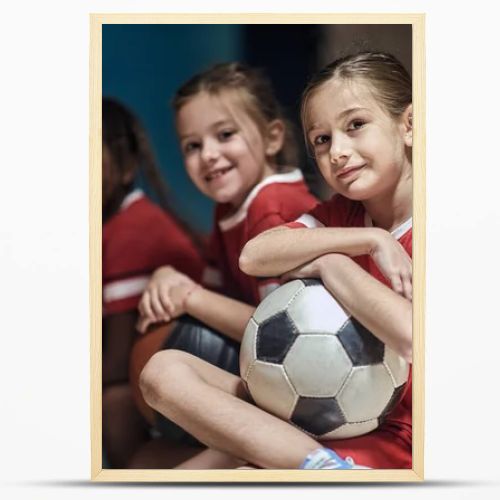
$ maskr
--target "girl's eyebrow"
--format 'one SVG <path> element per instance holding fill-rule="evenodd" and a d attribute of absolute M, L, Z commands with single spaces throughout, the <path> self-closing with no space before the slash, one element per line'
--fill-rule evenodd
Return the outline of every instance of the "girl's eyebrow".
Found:
<path fill-rule="evenodd" d="M 336 116 L 337 120 L 341 120 L 352 113 L 360 111 L 371 111 L 367 108 L 366 108 L 359 106 L 355 106 L 342 111 Z M 315 122 L 310 125 L 307 129 L 306 133 L 308 134 L 313 130 L 317 128 L 321 128 L 321 126 L 320 122 Z"/>
<path fill-rule="evenodd" d="M 339 113 L 338 118 L 341 119 L 345 118 L 345 117 L 354 112 L 361 111 L 370 111 L 368 110 L 370 109 L 359 106 L 354 107 L 350 108 L 349 108 Z"/>
<path fill-rule="evenodd" d="M 210 125 L 209 129 L 215 129 L 223 125 L 229 124 L 233 124 L 233 121 L 230 119 L 222 119 Z M 189 137 L 196 136 L 197 134 L 193 132 L 193 133 L 188 132 L 188 133 L 179 136 L 180 140 L 184 140 Z"/>

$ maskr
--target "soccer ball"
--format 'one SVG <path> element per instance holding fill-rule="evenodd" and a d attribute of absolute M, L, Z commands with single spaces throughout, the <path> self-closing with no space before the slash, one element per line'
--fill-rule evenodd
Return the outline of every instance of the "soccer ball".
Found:
<path fill-rule="evenodd" d="M 409 364 L 379 340 L 344 310 L 318 280 L 304 279 L 289 282 L 269 294 L 256 309 L 245 331 L 240 352 L 240 373 L 254 402 L 263 409 L 287 421 L 320 440 L 348 438 L 365 434 L 377 428 L 399 401 L 406 385 L 409 373 Z"/>

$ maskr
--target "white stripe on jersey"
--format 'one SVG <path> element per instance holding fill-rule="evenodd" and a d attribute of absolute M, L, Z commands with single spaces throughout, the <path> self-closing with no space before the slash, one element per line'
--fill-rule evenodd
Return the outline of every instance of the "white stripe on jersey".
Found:
<path fill-rule="evenodd" d="M 297 169 L 295 169 L 288 172 L 275 174 L 268 177 L 254 187 L 236 213 L 224 219 L 219 221 L 219 226 L 222 231 L 228 231 L 234 227 L 246 218 L 249 207 L 261 189 L 268 185 L 275 183 L 294 183 L 303 180 L 303 175 L 301 171 Z"/>
<path fill-rule="evenodd" d="M 325 227 L 324 224 L 309 214 L 304 214 L 294 221 L 305 225 L 306 227 L 310 228 L 314 228 Z"/>
<path fill-rule="evenodd" d="M 104 303 L 107 303 L 119 300 L 136 296 L 142 294 L 148 282 L 149 282 L 150 275 L 144 276 L 134 277 L 116 281 L 106 284 L 103 288 L 103 299 Z"/>
<path fill-rule="evenodd" d="M 120 207 L 120 211 L 122 211 L 129 207 L 131 204 L 140 199 L 144 197 L 144 195 L 143 191 L 139 189 L 135 189 L 126 196 L 125 197 L 122 202 Z"/>
<path fill-rule="evenodd" d="M 399 240 L 408 230 L 412 228 L 412 217 L 408 219 L 393 230 L 391 232 L 395 239 Z M 373 227 L 373 222 L 371 218 L 367 212 L 365 212 L 364 217 L 364 221 L 365 227 Z"/>

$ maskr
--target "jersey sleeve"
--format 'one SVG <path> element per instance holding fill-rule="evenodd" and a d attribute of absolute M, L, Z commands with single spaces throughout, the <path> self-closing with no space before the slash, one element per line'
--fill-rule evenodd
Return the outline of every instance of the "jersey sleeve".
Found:
<path fill-rule="evenodd" d="M 170 265 L 199 281 L 203 262 L 198 252 L 188 236 L 174 221 L 171 217 L 145 198 L 136 202 L 126 210 L 119 213 L 103 227 L 102 267 L 103 271 L 103 315 L 114 314 L 135 310 L 152 273 L 160 266 Z"/>
<path fill-rule="evenodd" d="M 334 195 L 331 199 L 315 206 L 313 209 L 299 217 L 294 221 L 287 223 L 286 226 L 290 228 L 309 228 L 332 227 L 341 227 L 350 226 L 350 221 L 353 215 L 353 206 L 351 201 L 339 195 Z"/>
<path fill-rule="evenodd" d="M 266 215 L 252 225 L 249 229 L 249 240 L 252 239 L 261 233 L 269 229 L 277 227 L 285 224 L 286 222 L 280 213 L 275 212 Z"/>
<path fill-rule="evenodd" d="M 103 307 L 103 315 L 114 314 L 130 311 L 135 309 L 148 282 L 154 266 L 153 262 L 161 256 L 161 250 L 150 242 L 143 243 L 138 236 L 131 231 L 116 232 L 116 234 L 108 234 L 103 230 L 103 287 L 102 291 Z"/>

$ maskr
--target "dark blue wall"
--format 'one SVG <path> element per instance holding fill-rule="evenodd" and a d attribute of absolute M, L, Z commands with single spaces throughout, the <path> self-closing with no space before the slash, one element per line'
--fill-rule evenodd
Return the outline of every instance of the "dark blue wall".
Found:
<path fill-rule="evenodd" d="M 209 232 L 212 222 L 212 202 L 199 193 L 185 173 L 177 143 L 169 103 L 177 87 L 194 74 L 217 62 L 241 59 L 242 53 L 242 37 L 239 25 L 104 25 L 102 32 L 102 66 L 103 96 L 114 97 L 129 107 L 140 118 L 152 142 L 163 175 L 170 187 L 173 203 L 179 214 L 201 231 Z"/>

